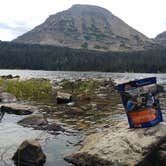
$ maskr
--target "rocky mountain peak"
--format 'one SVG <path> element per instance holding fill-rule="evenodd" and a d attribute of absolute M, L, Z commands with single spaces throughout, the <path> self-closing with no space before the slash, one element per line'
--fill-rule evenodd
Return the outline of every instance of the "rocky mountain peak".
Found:
<path fill-rule="evenodd" d="M 142 34 L 132 28 L 120 19 L 114 15 L 106 9 L 97 6 L 85 5 L 81 5 L 77 4 L 66 10 L 50 16 L 46 20 L 45 22 L 26 33 L 14 40 L 14 42 L 23 43 L 31 43 L 44 44 L 64 46 L 75 48 L 93 49 L 97 50 L 108 51 L 108 50 L 115 51 L 141 50 L 152 45 L 152 41 Z"/>
<path fill-rule="evenodd" d="M 163 32 L 159 34 L 155 37 L 155 41 L 156 41 L 160 44 L 166 47 L 166 31 Z"/>
<path fill-rule="evenodd" d="M 79 14 L 88 12 L 89 13 L 101 13 L 106 15 L 110 15 L 111 13 L 111 12 L 104 8 L 97 6 L 88 5 L 84 5 L 76 4 L 77 5 L 73 5 L 70 9 L 69 7 L 69 11 L 71 11 L 74 15 L 74 13 L 78 13 Z"/>
<path fill-rule="evenodd" d="M 166 31 L 165 31 L 161 33 L 156 36 L 156 39 L 161 38 L 165 38 L 166 40 Z"/>

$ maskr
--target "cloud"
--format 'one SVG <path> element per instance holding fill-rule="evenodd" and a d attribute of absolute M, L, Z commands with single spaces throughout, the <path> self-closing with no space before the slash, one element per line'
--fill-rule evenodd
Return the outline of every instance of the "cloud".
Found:
<path fill-rule="evenodd" d="M 0 22 L 0 28 L 14 31 L 24 32 L 28 30 L 29 30 L 30 26 L 29 28 L 26 24 L 20 24 L 16 22 L 12 25 L 11 25 L 8 23 Z"/>
<path fill-rule="evenodd" d="M 13 39 L 17 36 L 18 36 L 30 30 L 32 28 L 29 26 L 24 22 L 14 21 L 10 21 L 12 22 L 0 22 L 0 39 L 3 40 L 9 40 Z"/>

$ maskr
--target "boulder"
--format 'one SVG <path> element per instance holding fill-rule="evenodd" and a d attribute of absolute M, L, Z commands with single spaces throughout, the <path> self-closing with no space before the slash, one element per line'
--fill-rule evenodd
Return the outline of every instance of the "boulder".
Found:
<path fill-rule="evenodd" d="M 48 122 L 46 118 L 45 119 L 43 115 L 32 115 L 30 116 L 29 116 L 19 121 L 18 124 L 19 124 L 25 127 L 31 127 L 36 129 L 40 129 L 43 125 L 44 126 L 48 125 Z"/>
<path fill-rule="evenodd" d="M 57 134 L 58 131 L 60 131 L 64 132 L 66 130 L 63 128 L 58 124 L 52 121 L 50 122 L 48 122 L 46 118 L 42 115 L 32 115 L 30 116 L 25 118 L 19 121 L 18 124 L 19 124 L 25 127 L 29 127 L 33 128 L 37 130 L 45 130 L 52 134 Z"/>
<path fill-rule="evenodd" d="M 12 159 L 14 162 L 16 166 L 43 166 L 46 160 L 46 156 L 43 152 L 41 146 L 39 142 L 35 140 L 25 140 L 18 148 L 17 150 L 12 158 Z"/>
<path fill-rule="evenodd" d="M 7 103 L 12 102 L 16 102 L 17 100 L 17 98 L 13 95 L 9 93 L 5 92 L 1 92 L 0 95 L 0 102 Z"/>
<path fill-rule="evenodd" d="M 82 148 L 77 152 L 65 157 L 65 160 L 78 166 L 134 166 L 132 165 L 139 166 L 166 166 L 166 123 L 161 123 L 153 127 L 147 128 L 133 129 L 129 129 L 127 123 L 121 122 L 115 127 L 106 130 L 101 132 L 90 135 L 84 140 Z"/>
<path fill-rule="evenodd" d="M 68 103 L 73 101 L 73 99 L 72 95 L 68 93 L 58 92 L 57 93 L 57 98 L 56 96 L 57 104 L 63 104 Z"/>
<path fill-rule="evenodd" d="M 30 106 L 21 104 L 13 103 L 8 103 L 10 104 L 5 104 L 1 105 L 1 111 L 9 114 L 24 115 L 28 115 L 33 113 L 33 109 L 35 109 Z"/>

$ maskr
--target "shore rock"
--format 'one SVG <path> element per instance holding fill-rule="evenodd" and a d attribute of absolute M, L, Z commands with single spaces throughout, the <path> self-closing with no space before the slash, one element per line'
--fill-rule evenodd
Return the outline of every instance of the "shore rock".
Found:
<path fill-rule="evenodd" d="M 0 78 L 5 79 L 10 79 L 19 78 L 21 77 L 17 75 L 15 76 L 14 76 L 10 74 L 8 75 L 4 75 L 0 76 Z"/>
<path fill-rule="evenodd" d="M 25 140 L 18 148 L 14 155 L 12 159 L 14 162 L 16 166 L 43 166 L 46 160 L 46 156 L 43 152 L 41 146 L 39 142 L 35 140 Z"/>
<path fill-rule="evenodd" d="M 64 132 L 66 130 L 63 128 L 58 124 L 57 124 L 54 122 L 49 123 L 45 117 L 41 115 L 32 115 L 30 116 L 25 118 L 18 122 L 18 124 L 19 124 L 25 127 L 29 127 L 33 128 L 37 130 L 45 130 L 52 134 L 57 134 L 58 131 L 60 131 Z"/>
<path fill-rule="evenodd" d="M 132 165 L 139 166 L 166 166 L 166 123 L 161 123 L 155 126 L 150 128 L 138 129 L 129 129 L 127 123 L 121 122 L 115 127 L 102 132 L 93 134 L 88 136 L 83 143 L 83 147 L 77 152 L 66 157 L 65 156 L 65 160 L 78 166 L 134 166 Z"/>
<path fill-rule="evenodd" d="M 13 103 L 7 103 L 9 104 L 5 104 L 1 105 L 1 111 L 9 114 L 24 115 L 28 115 L 33 113 L 34 112 L 33 109 L 35 109 L 30 106 L 21 104 Z"/>
<path fill-rule="evenodd" d="M 17 98 L 13 95 L 9 93 L 5 92 L 1 92 L 0 95 L 0 102 L 6 103 L 15 102 L 17 101 Z"/>
<path fill-rule="evenodd" d="M 57 94 L 56 101 L 57 99 L 57 104 L 63 104 L 68 103 L 73 101 L 72 95 L 68 93 L 66 93 L 58 92 Z"/>

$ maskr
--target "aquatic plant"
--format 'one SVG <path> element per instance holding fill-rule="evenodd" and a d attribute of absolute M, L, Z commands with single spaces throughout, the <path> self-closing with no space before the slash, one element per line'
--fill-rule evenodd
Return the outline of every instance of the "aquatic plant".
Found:
<path fill-rule="evenodd" d="M 5 90 L 7 92 L 11 93 L 17 97 L 18 98 L 29 100 L 35 100 L 50 99 L 52 96 L 52 89 L 50 81 L 46 79 L 35 79 L 21 80 L 17 79 L 9 80 L 0 79 L 0 86 L 2 86 Z"/>

